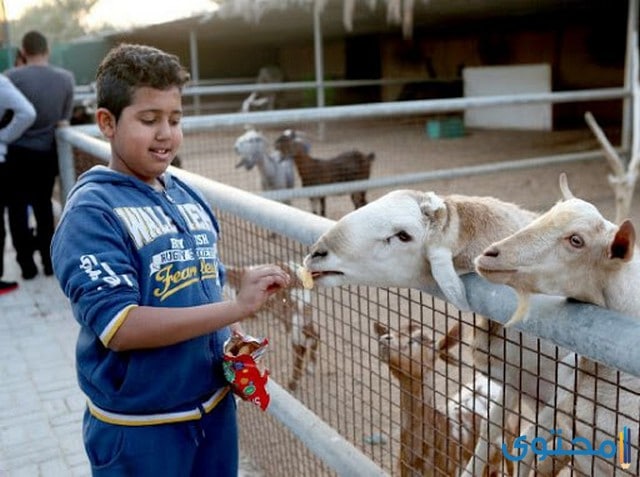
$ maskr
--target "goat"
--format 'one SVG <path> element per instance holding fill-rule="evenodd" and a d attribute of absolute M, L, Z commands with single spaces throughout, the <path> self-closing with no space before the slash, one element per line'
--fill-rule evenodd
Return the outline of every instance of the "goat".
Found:
<path fill-rule="evenodd" d="M 288 273 L 291 278 L 290 288 L 278 290 L 270 300 L 267 309 L 284 324 L 286 332 L 290 335 L 291 345 L 293 353 L 293 366 L 292 375 L 288 382 L 288 389 L 292 391 L 296 390 L 305 370 L 305 359 L 307 362 L 305 371 L 309 374 L 314 374 L 317 357 L 317 351 L 319 344 L 319 333 L 313 319 L 313 309 L 311 303 L 311 292 L 304 288 L 296 273 L 297 265 L 292 263 L 277 263 L 280 267 Z M 226 266 L 226 279 L 225 290 L 231 297 L 239 288 L 246 267 Z"/>
<path fill-rule="evenodd" d="M 397 330 L 390 330 L 384 323 L 374 322 L 374 330 L 378 337 L 380 359 L 388 365 L 391 375 L 398 379 L 400 391 L 401 433 L 401 449 L 398 463 L 399 475 L 403 477 L 412 476 L 443 475 L 456 476 L 473 452 L 482 421 L 487 419 L 490 403 L 498 398 L 501 387 L 479 373 L 453 397 L 447 399 L 447 406 L 445 411 L 438 408 L 434 401 L 436 361 L 439 357 L 445 361 L 449 360 L 447 350 L 458 343 L 460 334 L 460 325 L 456 324 L 436 343 L 414 323 L 406 323 Z"/>
<path fill-rule="evenodd" d="M 369 179 L 371 172 L 371 165 L 375 157 L 374 153 L 365 154 L 357 150 L 344 152 L 335 157 L 328 159 L 313 158 L 309 155 L 310 144 L 304 136 L 296 131 L 288 129 L 275 140 L 274 147 L 286 158 L 293 158 L 296 167 L 303 186 L 311 186 L 339 182 L 343 182 Z M 313 213 L 326 216 L 325 196 L 310 198 Z M 356 209 L 367 204 L 366 191 L 359 191 L 351 194 L 352 202 Z"/>
<path fill-rule="evenodd" d="M 507 284 L 517 290 L 520 303 L 510 323 L 517 322 L 525 317 L 530 293 L 539 293 L 564 296 L 614 310 L 640 319 L 640 298 L 635 287 L 640 280 L 640 251 L 635 244 L 635 229 L 628 219 L 618 226 L 605 219 L 593 204 L 574 197 L 568 186 L 566 177 L 563 173 L 559 178 L 563 200 L 522 230 L 490 246 L 475 261 L 478 273 L 492 282 Z M 638 436 L 638 421 L 640 417 L 640 379 L 581 357 L 578 366 L 579 373 L 575 391 L 568 390 L 559 400 L 559 409 L 564 413 L 559 419 L 563 437 L 571 439 L 572 434 L 585 438 L 595 434 L 594 448 L 599 448 L 604 436 L 616 436 L 616 431 L 627 425 L 631 430 L 631 435 Z M 613 475 L 615 464 L 600 459 L 594 460 L 593 455 L 576 455 L 574 462 L 574 468 L 591 475 Z M 548 408 L 542 412 L 537 421 L 543 440 L 551 439 L 549 431 L 554 425 L 554 412 Z M 522 463 L 520 475 L 527 475 L 535 457 L 529 454 Z M 637 476 L 637 453 L 634 449 L 629 472 Z M 536 426 L 530 426 L 526 440 L 530 443 Z M 614 416 L 614 409 L 625 409 L 624 415 Z M 595 425 L 588 425 L 593 415 L 596 420 Z M 574 405 L 574 392 L 578 396 Z"/>
<path fill-rule="evenodd" d="M 469 309 L 464 286 L 458 275 L 474 271 L 474 258 L 490 244 L 517 231 L 534 220 L 537 214 L 496 198 L 455 195 L 440 196 L 432 192 L 396 190 L 343 217 L 317 240 L 303 261 L 318 286 L 359 285 L 414 288 L 433 293 L 436 283 L 447 300 L 463 311 Z M 468 468 L 476 470 L 476 475 L 482 475 L 483 467 L 477 460 L 484 456 L 499 453 L 507 423 L 520 398 L 532 409 L 549 401 L 555 393 L 556 350 L 561 359 L 570 360 L 573 354 L 530 336 L 521 334 L 498 323 L 481 318 L 475 330 L 472 344 L 474 364 L 478 370 L 503 385 L 502 407 L 497 405 L 492 408 L 489 416 L 490 426 L 483 426 L 482 434 Z"/>
<path fill-rule="evenodd" d="M 234 146 L 234 151 L 241 157 L 240 161 L 236 164 L 236 168 L 243 167 L 247 170 L 251 170 L 256 165 L 260 174 L 261 184 L 262 191 L 290 188 L 294 188 L 295 176 L 295 167 L 291 159 L 281 155 L 279 151 L 269 151 L 269 143 L 262 133 L 254 129 L 250 129 L 236 139 Z M 284 202 L 288 204 L 289 200 Z"/>

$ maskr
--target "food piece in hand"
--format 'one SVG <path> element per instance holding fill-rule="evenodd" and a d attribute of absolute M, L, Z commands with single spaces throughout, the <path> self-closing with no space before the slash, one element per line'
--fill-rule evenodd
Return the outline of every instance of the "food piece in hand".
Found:
<path fill-rule="evenodd" d="M 302 266 L 296 266 L 296 275 L 301 282 L 305 289 L 312 289 L 314 285 L 313 277 L 310 271 L 306 267 Z"/>

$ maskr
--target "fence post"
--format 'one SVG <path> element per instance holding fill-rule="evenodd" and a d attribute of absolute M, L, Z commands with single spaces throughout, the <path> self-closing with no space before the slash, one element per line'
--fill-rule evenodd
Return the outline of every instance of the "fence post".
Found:
<path fill-rule="evenodd" d="M 62 137 L 59 129 L 56 133 L 59 171 L 60 185 L 60 203 L 64 206 L 66 202 L 66 197 L 75 183 L 76 180 L 74 158 L 72 145 Z"/>

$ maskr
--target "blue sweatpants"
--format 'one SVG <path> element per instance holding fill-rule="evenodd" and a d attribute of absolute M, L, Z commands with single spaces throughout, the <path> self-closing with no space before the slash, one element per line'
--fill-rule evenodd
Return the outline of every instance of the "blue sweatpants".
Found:
<path fill-rule="evenodd" d="M 207 476 L 224 477 L 237 477 L 239 457 L 235 399 L 233 393 L 229 393 L 210 413 L 203 416 L 200 420 L 148 426 L 125 426 L 109 424 L 99 420 L 86 411 L 84 416 L 83 433 L 85 448 L 88 455 L 93 477 L 203 477 Z"/>

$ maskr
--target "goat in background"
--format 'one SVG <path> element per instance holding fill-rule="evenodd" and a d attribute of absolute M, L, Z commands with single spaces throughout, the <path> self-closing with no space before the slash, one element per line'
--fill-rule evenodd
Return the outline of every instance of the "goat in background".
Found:
<path fill-rule="evenodd" d="M 313 320 L 313 308 L 311 302 L 311 292 L 304 287 L 296 272 L 297 265 L 293 263 L 277 263 L 291 276 L 291 283 L 288 288 L 277 290 L 264 308 L 264 311 L 272 313 L 274 317 L 284 324 L 286 333 L 290 335 L 291 348 L 293 356 L 293 366 L 292 375 L 288 382 L 288 389 L 294 391 L 298 389 L 299 382 L 305 373 L 314 374 L 317 360 L 317 351 L 320 341 L 320 336 L 316 324 Z M 225 265 L 226 277 L 225 292 L 230 299 L 239 288 L 246 267 L 238 267 Z"/>
<path fill-rule="evenodd" d="M 396 330 L 392 330 L 384 323 L 374 322 L 374 331 L 378 336 L 380 360 L 388 364 L 391 375 L 397 378 L 400 386 L 401 446 L 398 468 L 400 477 L 438 475 L 457 476 L 473 453 L 483 421 L 488 418 L 489 408 L 499 397 L 502 388 L 499 383 L 490 381 L 486 376 L 478 373 L 454 395 L 446 397 L 446 408 L 442 409 L 435 404 L 436 386 L 435 381 L 438 358 L 447 362 L 453 359 L 447 353 L 448 349 L 456 345 L 460 339 L 460 323 L 453 325 L 445 336 L 434 342 L 429 332 L 416 323 L 405 323 Z M 493 476 L 496 472 L 489 471 L 488 475 Z"/>
<path fill-rule="evenodd" d="M 325 159 L 312 157 L 309 153 L 311 146 L 307 138 L 299 132 L 287 128 L 275 141 L 275 149 L 279 151 L 284 158 L 292 158 L 299 174 L 303 187 L 317 185 L 368 179 L 371 173 L 371 164 L 375 157 L 374 153 L 365 154 L 358 150 L 346 151 L 332 158 Z M 325 196 L 321 197 L 314 197 L 310 199 L 313 213 L 326 217 Z M 359 191 L 350 195 L 356 209 L 367 204 L 366 191 Z"/>
<path fill-rule="evenodd" d="M 295 167 L 291 159 L 283 155 L 277 150 L 269 151 L 269 143 L 262 133 L 254 129 L 250 129 L 236 139 L 234 146 L 234 151 L 241 157 L 240 161 L 236 164 L 236 168 L 243 167 L 247 170 L 251 170 L 255 165 L 260 173 L 261 185 L 263 191 L 293 188 L 295 180 Z M 289 200 L 283 202 L 289 204 Z"/>

